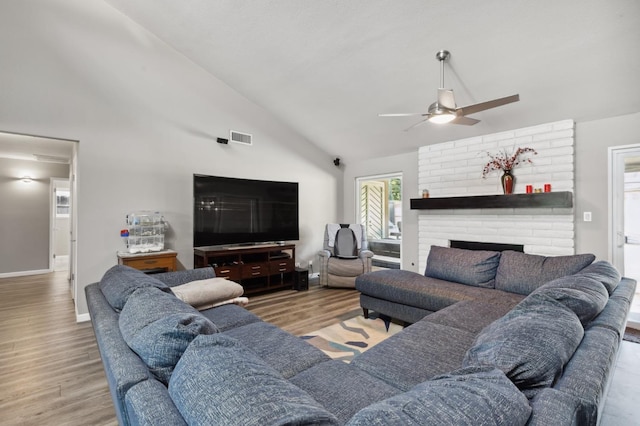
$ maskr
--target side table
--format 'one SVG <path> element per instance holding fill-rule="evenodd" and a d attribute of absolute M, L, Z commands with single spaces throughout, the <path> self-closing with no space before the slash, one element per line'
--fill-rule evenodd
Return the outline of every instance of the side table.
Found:
<path fill-rule="evenodd" d="M 143 253 L 135 253 L 117 252 L 118 264 L 128 266 L 142 271 L 146 273 L 171 272 L 176 271 L 176 261 L 177 251 L 167 249 L 162 251 Z"/>

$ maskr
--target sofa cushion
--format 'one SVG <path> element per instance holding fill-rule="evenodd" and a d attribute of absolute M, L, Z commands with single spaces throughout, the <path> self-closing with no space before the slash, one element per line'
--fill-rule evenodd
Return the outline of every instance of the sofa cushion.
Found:
<path fill-rule="evenodd" d="M 537 289 L 531 294 L 544 294 L 561 303 L 573 311 L 578 317 L 583 325 L 589 322 L 599 314 L 604 308 L 609 298 L 607 290 L 602 283 L 586 276 L 576 275 L 571 275 L 548 282 Z"/>
<path fill-rule="evenodd" d="M 125 403 L 130 425 L 146 426 L 163 425 L 180 426 L 187 425 L 168 394 L 167 387 L 156 380 L 151 378 L 133 386 L 127 393 L 125 399 Z"/>
<path fill-rule="evenodd" d="M 583 327 L 575 314 L 561 303 L 543 294 L 532 294 L 524 300 L 505 316 L 491 324 L 478 335 L 474 344 L 465 355 L 462 366 L 493 366 L 503 371 L 507 376 L 530 399 L 541 389 L 551 386 L 561 373 L 565 364 L 571 357 L 580 343 L 584 333 Z"/>
<path fill-rule="evenodd" d="M 178 363 L 169 383 L 169 393 L 176 406 L 189 425 L 244 425 L 251 426 L 295 424 L 296 425 L 338 425 L 338 420 L 305 392 L 285 379 L 265 362 L 235 339 L 221 334 L 198 336 L 191 344 Z"/>
<path fill-rule="evenodd" d="M 197 280 L 172 287 L 171 290 L 177 298 L 194 307 L 199 310 L 208 309 L 221 302 L 241 296 L 244 292 L 243 287 L 238 283 L 222 278 L 208 278 L 210 279 Z"/>
<path fill-rule="evenodd" d="M 578 274 L 582 276 L 586 276 L 601 282 L 606 288 L 610 296 L 611 295 L 621 280 L 621 276 L 617 269 L 607 261 L 599 261 L 591 264 L 581 270 Z"/>
<path fill-rule="evenodd" d="M 317 401 L 336 416 L 341 423 L 345 423 L 361 409 L 369 405 L 400 393 L 400 390 L 372 376 L 352 365 L 339 360 L 331 360 L 316 365 L 291 378 L 291 382 L 307 392 Z"/>
<path fill-rule="evenodd" d="M 456 328 L 427 321 L 428 316 L 404 329 L 364 352 L 354 357 L 350 364 L 399 389 L 406 391 L 418 384 L 439 375 L 459 368 L 467 350 L 471 347 L 474 342 L 475 334 Z"/>
<path fill-rule="evenodd" d="M 500 252 L 490 251 L 460 249 L 435 246 L 431 246 L 427 261 L 425 276 L 479 287 L 494 288 L 495 279 L 496 273 L 501 256 Z"/>
<path fill-rule="evenodd" d="M 167 285 L 151 276 L 133 268 L 122 265 L 116 265 L 108 270 L 104 275 L 98 286 L 109 303 L 115 310 L 120 311 L 124 306 L 127 300 L 132 293 L 139 288 L 146 287 L 156 287 L 164 292 L 171 293 L 170 289 Z"/>
<path fill-rule="evenodd" d="M 163 383 L 167 383 L 176 364 L 192 340 L 200 334 L 210 334 L 218 331 L 214 324 L 192 307 L 179 300 L 175 296 L 162 292 L 155 288 L 142 288 L 135 291 L 129 298 L 120 314 L 119 325 L 123 337 L 131 349 L 136 352 L 149 368 L 152 373 Z"/>
<path fill-rule="evenodd" d="M 592 263 L 595 258 L 594 254 L 583 254 L 568 256 L 549 257 L 522 253 L 513 251 L 504 251 L 501 256 L 496 275 L 495 288 L 515 293 L 527 295 L 543 284 L 551 280 L 576 273 Z"/>
<path fill-rule="evenodd" d="M 472 367 L 455 371 L 420 384 L 411 390 L 371 405 L 358 412 L 346 425 L 352 426 L 389 425 L 496 425 L 501 424 L 524 425 L 530 416 L 531 410 L 527 399 L 500 370 L 489 367 Z"/>

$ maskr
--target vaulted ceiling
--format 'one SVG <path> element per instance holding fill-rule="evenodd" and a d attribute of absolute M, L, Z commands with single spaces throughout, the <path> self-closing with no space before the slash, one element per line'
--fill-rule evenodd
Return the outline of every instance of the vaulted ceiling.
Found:
<path fill-rule="evenodd" d="M 436 1 L 422 0 L 270 0 L 106 0 L 109 4 L 247 98 L 271 112 L 277 118 L 332 155 L 350 159 L 379 157 L 414 150 L 419 146 L 571 118 L 578 122 L 640 112 L 640 3 L 636 0 L 483 0 Z M 425 124 L 404 132 L 420 118 L 380 118 L 376 114 L 391 112 L 423 112 L 435 100 L 441 72 L 434 54 L 442 48 L 451 52 L 444 86 L 453 89 L 459 106 L 519 93 L 521 101 L 472 115 L 482 121 L 474 126 Z"/>

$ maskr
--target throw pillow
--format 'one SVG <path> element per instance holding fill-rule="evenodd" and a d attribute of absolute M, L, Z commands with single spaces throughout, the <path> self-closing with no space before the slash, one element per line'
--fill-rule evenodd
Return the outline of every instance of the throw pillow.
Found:
<path fill-rule="evenodd" d="M 617 269 L 607 261 L 599 261 L 589 265 L 580 271 L 578 274 L 582 276 L 586 276 L 601 282 L 606 288 L 610 296 L 614 291 L 621 280 L 621 276 Z"/>
<path fill-rule="evenodd" d="M 561 303 L 573 311 L 578 317 L 583 325 L 585 325 L 598 315 L 605 307 L 609 298 L 607 290 L 602 283 L 587 276 L 579 274 L 564 277 L 548 282 L 537 289 L 531 294 L 544 294 Z"/>
<path fill-rule="evenodd" d="M 264 361 L 234 338 L 220 334 L 198 336 L 190 345 L 176 366 L 168 387 L 171 398 L 187 423 L 195 425 L 245 425 L 249 426 L 276 425 L 338 425 L 337 419 L 304 391 L 285 379 Z"/>
<path fill-rule="evenodd" d="M 501 256 L 496 275 L 495 284 L 496 289 L 519 294 L 527 295 L 543 284 L 554 279 L 573 274 L 578 272 L 593 262 L 596 257 L 592 254 L 584 254 L 568 256 L 547 257 L 512 251 L 504 251 Z"/>
<path fill-rule="evenodd" d="M 239 284 L 224 278 L 211 278 L 208 279 L 192 281 L 184 284 L 172 287 L 171 290 L 177 298 L 189 304 L 199 310 L 202 310 L 210 308 L 221 302 L 236 298 L 242 295 L 244 291 L 243 287 Z"/>
<path fill-rule="evenodd" d="M 501 255 L 500 252 L 490 251 L 460 249 L 435 246 L 431 246 L 427 261 L 425 276 L 479 287 L 494 288 L 495 278 Z"/>
<path fill-rule="evenodd" d="M 463 360 L 463 366 L 491 366 L 502 370 L 506 375 L 528 398 L 532 398 L 541 389 L 551 386 L 562 372 L 564 366 L 571 357 L 580 343 L 584 334 L 583 327 L 575 314 L 559 302 L 543 294 L 532 294 L 522 301 L 510 312 L 487 327 L 478 335 L 474 344 L 467 352 Z"/>
<path fill-rule="evenodd" d="M 346 425 L 350 426 L 393 425 L 497 425 L 501 424 L 524 425 L 530 416 L 531 410 L 527 399 L 500 370 L 490 367 L 468 367 L 432 379 L 418 385 L 411 390 L 371 405 L 358 412 Z"/>
<path fill-rule="evenodd" d="M 142 288 L 135 291 L 129 298 L 120 314 L 119 321 L 119 328 L 126 343 L 145 363 L 149 368 L 150 372 L 162 382 L 167 383 L 177 362 L 193 339 L 201 334 L 210 334 L 218 332 L 217 327 L 208 319 L 201 314 L 197 310 L 181 301 L 174 296 L 163 292 L 155 288 Z"/>
<path fill-rule="evenodd" d="M 167 285 L 156 279 L 152 276 L 130 267 L 122 265 L 116 265 L 107 271 L 99 283 L 99 288 L 109 303 L 116 311 L 121 311 L 130 295 L 139 288 L 146 287 L 154 287 L 171 294 L 171 291 Z"/>

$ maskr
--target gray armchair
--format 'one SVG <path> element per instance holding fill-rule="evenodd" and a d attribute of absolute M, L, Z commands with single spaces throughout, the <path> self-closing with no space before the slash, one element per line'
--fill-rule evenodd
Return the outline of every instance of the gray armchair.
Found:
<path fill-rule="evenodd" d="M 320 262 L 319 277 L 321 286 L 351 288 L 355 288 L 355 281 L 356 277 L 364 273 L 370 272 L 372 267 L 372 258 L 374 253 L 368 250 L 368 242 L 366 238 L 366 234 L 363 226 L 359 224 L 350 224 L 347 226 L 353 230 L 358 244 L 357 251 L 357 257 L 353 258 L 340 258 L 335 256 L 335 238 L 337 231 L 341 226 L 338 224 L 327 224 L 325 228 L 323 248 L 318 254 Z"/>

